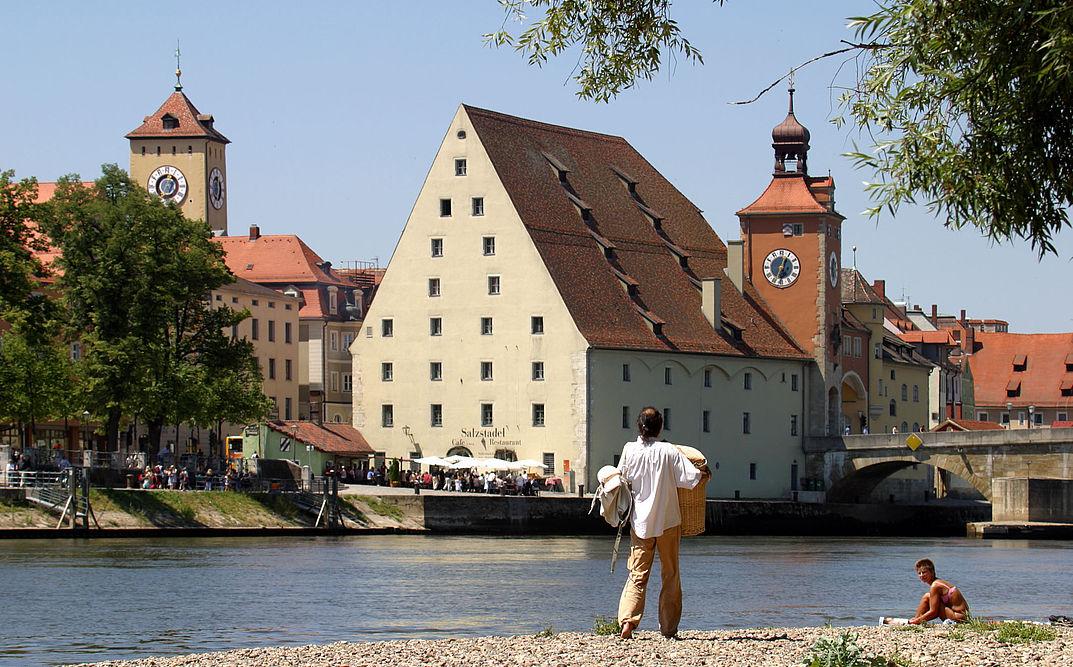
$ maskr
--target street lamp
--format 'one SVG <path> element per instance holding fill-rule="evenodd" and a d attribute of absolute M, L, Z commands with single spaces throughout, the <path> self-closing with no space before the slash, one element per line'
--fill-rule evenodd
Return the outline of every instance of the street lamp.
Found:
<path fill-rule="evenodd" d="M 1007 428 L 1012 428 L 1012 410 L 1013 406 L 1012 402 L 1006 402 L 1007 418 Z"/>
<path fill-rule="evenodd" d="M 1028 406 L 1028 428 L 1031 428 L 1033 420 L 1036 407 L 1033 405 Z"/>
<path fill-rule="evenodd" d="M 90 414 L 88 410 L 85 410 L 82 414 L 83 440 L 83 449 L 87 450 L 91 449 L 90 445 L 89 436 L 88 422 Z"/>

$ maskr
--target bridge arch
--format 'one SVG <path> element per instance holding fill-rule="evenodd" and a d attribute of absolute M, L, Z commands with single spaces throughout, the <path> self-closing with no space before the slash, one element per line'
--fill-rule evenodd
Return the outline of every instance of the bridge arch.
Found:
<path fill-rule="evenodd" d="M 917 464 L 929 465 L 965 480 L 988 501 L 992 500 L 990 480 L 972 473 L 960 457 L 941 455 L 922 460 L 912 456 L 876 459 L 854 459 L 846 461 L 840 474 L 831 479 L 826 496 L 828 502 L 858 502 L 872 493 L 879 484 L 895 473 Z"/>

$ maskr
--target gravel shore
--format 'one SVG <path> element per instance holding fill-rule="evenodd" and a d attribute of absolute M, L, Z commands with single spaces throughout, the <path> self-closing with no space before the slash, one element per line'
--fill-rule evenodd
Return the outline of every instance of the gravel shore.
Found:
<path fill-rule="evenodd" d="M 837 637 L 845 628 L 766 628 L 729 631 L 682 631 L 678 641 L 663 639 L 658 633 L 641 631 L 630 641 L 595 634 L 559 633 L 551 637 L 528 636 L 356 643 L 342 642 L 324 645 L 249 649 L 173 657 L 94 663 L 95 667 L 185 667 L 204 666 L 281 667 L 438 666 L 443 667 L 468 666 L 601 667 L 607 665 L 755 667 L 798 665 L 819 637 Z M 896 655 L 915 667 L 1005 667 L 1015 665 L 1057 666 L 1073 664 L 1073 628 L 1055 628 L 1058 634 L 1055 640 L 1021 644 L 1000 644 L 993 634 L 953 633 L 948 627 L 935 626 L 918 632 L 888 627 L 860 627 L 847 629 L 859 635 L 858 643 L 864 650 L 891 657 Z"/>

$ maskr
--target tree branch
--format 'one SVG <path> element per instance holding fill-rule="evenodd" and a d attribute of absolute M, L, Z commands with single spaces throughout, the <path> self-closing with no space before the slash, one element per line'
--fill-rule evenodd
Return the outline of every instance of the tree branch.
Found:
<path fill-rule="evenodd" d="M 762 90 L 754 97 L 748 100 L 727 102 L 728 104 L 737 105 L 744 105 L 753 103 L 758 100 L 766 93 L 783 81 L 795 71 L 819 60 L 855 50 L 875 50 L 885 48 L 889 48 L 891 44 L 873 43 L 854 43 L 844 40 L 840 40 L 841 43 L 849 45 L 847 47 L 831 51 L 814 57 L 794 67 L 786 74 L 776 80 Z"/>

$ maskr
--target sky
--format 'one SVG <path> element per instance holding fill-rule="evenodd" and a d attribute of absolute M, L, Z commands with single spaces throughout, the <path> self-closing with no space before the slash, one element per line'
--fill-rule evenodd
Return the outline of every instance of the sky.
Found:
<path fill-rule="evenodd" d="M 773 159 L 769 131 L 786 116 L 786 88 L 781 85 L 753 105 L 735 106 L 730 101 L 750 98 L 798 63 L 835 48 L 851 36 L 845 18 L 873 11 L 872 0 L 826 0 L 817 4 L 786 0 L 711 2 L 678 0 L 671 13 L 705 57 L 702 67 L 680 61 L 606 105 L 577 99 L 571 75 L 577 52 L 537 69 L 511 50 L 486 48 L 481 35 L 499 28 L 505 17 L 496 0 L 218 3 L 204 7 L 150 3 L 30 3 L 7 1 L 0 30 L 0 55 L 7 64 L 0 113 L 0 168 L 48 182 L 70 172 L 94 179 L 105 162 L 129 167 L 128 134 L 173 91 L 176 39 L 181 44 L 184 91 L 232 142 L 227 148 L 228 208 L 230 233 L 243 236 L 255 222 L 264 234 L 295 233 L 328 261 L 376 260 L 385 267 L 453 114 L 460 102 L 546 122 L 623 136 L 701 210 L 723 241 L 740 237 L 735 211 L 753 201 L 769 183 Z M 810 173 L 834 175 L 837 207 L 843 215 L 843 265 L 856 265 L 868 280 L 886 279 L 888 296 L 952 314 L 966 308 L 969 317 L 1005 319 L 1017 333 L 1073 331 L 1073 312 L 1066 298 L 1073 255 L 1073 229 L 1057 240 L 1058 255 L 1040 260 L 1026 242 L 995 246 L 974 230 L 948 230 L 925 209 L 909 207 L 875 222 L 861 213 L 869 204 L 863 184 L 872 174 L 855 170 L 843 153 L 854 148 L 854 132 L 836 128 L 838 59 L 827 59 L 797 72 L 796 116 L 811 130 Z"/>

